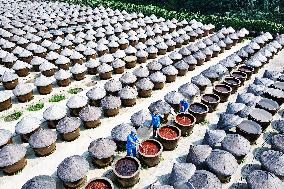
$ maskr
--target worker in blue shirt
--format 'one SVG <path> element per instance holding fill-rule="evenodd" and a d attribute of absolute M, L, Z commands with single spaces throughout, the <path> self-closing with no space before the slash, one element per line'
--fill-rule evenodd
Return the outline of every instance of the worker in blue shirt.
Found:
<path fill-rule="evenodd" d="M 131 132 L 127 137 L 127 145 L 126 143 L 127 156 L 131 156 L 132 155 L 134 157 L 136 157 L 137 148 L 136 150 L 138 143 L 139 145 L 139 139 L 137 135 L 137 131 L 131 131 Z"/>
<path fill-rule="evenodd" d="M 151 125 L 153 128 L 153 138 L 157 137 L 156 136 L 156 132 L 159 127 L 160 127 L 160 122 L 162 121 L 160 121 L 162 116 L 159 114 L 157 110 L 155 110 L 152 114 L 151 112 L 152 122 L 151 120 Z"/>
<path fill-rule="evenodd" d="M 184 113 L 188 111 L 189 105 L 188 101 L 186 99 L 182 99 L 184 100 L 181 100 L 179 105 L 180 105 L 179 113 L 180 111 L 180 113 Z"/>

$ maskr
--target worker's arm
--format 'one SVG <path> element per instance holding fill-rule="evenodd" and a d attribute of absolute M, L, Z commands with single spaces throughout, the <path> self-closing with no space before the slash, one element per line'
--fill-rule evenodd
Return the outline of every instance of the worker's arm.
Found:
<path fill-rule="evenodd" d="M 130 143 L 135 144 L 135 142 L 131 136 L 127 136 L 129 137 L 127 138 Z"/>

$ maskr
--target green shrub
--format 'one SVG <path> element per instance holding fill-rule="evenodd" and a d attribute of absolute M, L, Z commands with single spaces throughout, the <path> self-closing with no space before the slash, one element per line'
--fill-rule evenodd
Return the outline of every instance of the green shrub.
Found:
<path fill-rule="evenodd" d="M 4 121 L 6 122 L 9 122 L 17 120 L 22 116 L 23 112 L 19 111 L 17 111 L 13 113 L 4 117 Z"/>
<path fill-rule="evenodd" d="M 67 98 L 63 95 L 53 95 L 50 99 L 49 97 L 49 102 L 58 102 L 63 100 Z"/>
<path fill-rule="evenodd" d="M 211 23 L 215 25 L 217 30 L 224 26 L 231 26 L 237 29 L 246 28 L 251 31 L 260 32 L 270 32 L 275 34 L 278 33 L 284 33 L 284 25 L 271 21 L 267 20 L 255 19 L 245 19 L 241 17 L 240 18 L 236 17 L 222 16 L 212 14 L 206 15 L 201 14 L 198 12 L 190 12 L 190 10 L 186 10 L 182 9 L 177 11 L 169 9 L 167 6 L 161 6 L 163 7 L 147 4 L 143 1 L 137 4 L 129 3 L 130 0 L 65 0 L 65 2 L 88 5 L 95 7 L 102 5 L 102 6 L 109 7 L 114 9 L 125 10 L 129 12 L 141 12 L 146 15 L 154 14 L 157 16 L 163 17 L 166 19 L 170 19 L 175 18 L 181 20 L 185 19 L 190 20 L 195 19 L 203 23 L 207 24 Z M 207 5 L 209 1 L 205 1 L 207 2 L 206 7 L 211 7 Z M 178 2 L 180 5 L 182 4 Z M 184 2 L 184 0 L 181 1 Z"/>
<path fill-rule="evenodd" d="M 72 88 L 68 90 L 68 93 L 72 94 L 76 94 L 82 91 L 82 88 Z"/>
<path fill-rule="evenodd" d="M 29 111 L 37 111 L 43 108 L 44 107 L 44 103 L 40 102 L 37 103 L 32 105 L 31 105 L 26 109 Z"/>

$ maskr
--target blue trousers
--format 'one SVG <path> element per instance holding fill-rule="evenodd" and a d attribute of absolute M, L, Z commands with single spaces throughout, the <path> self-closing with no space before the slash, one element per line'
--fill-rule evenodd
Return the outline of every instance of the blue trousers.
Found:
<path fill-rule="evenodd" d="M 132 147 L 127 147 L 127 156 L 131 156 L 132 155 L 134 157 L 136 157 L 136 147 L 134 146 Z"/>

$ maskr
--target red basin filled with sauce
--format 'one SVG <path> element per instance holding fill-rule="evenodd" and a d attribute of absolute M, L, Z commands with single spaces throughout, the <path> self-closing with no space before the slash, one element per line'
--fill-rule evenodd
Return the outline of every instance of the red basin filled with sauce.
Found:
<path fill-rule="evenodd" d="M 86 187 L 84 188 L 87 189 L 113 189 L 114 187 L 112 181 L 107 178 L 102 177 L 100 178 L 96 178 L 90 181 Z"/>
<path fill-rule="evenodd" d="M 149 139 L 140 143 L 138 151 L 139 159 L 141 162 L 143 164 L 149 167 L 152 167 L 157 165 L 160 161 L 161 154 L 163 150 L 163 148 L 162 144 L 158 141 L 154 139 Z"/>
<path fill-rule="evenodd" d="M 194 117 L 192 114 L 188 113 L 180 113 L 176 115 L 175 120 L 175 124 L 181 131 L 181 136 L 186 136 L 190 135 L 193 129 L 194 125 L 196 121 L 195 115 Z"/>
<path fill-rule="evenodd" d="M 173 126 L 167 125 L 169 126 L 164 126 L 159 128 L 157 132 L 157 137 L 159 142 L 160 141 L 163 146 L 164 150 L 174 150 L 176 147 L 178 143 L 179 139 L 181 135 L 181 131 L 178 127 L 174 126 Z"/>

